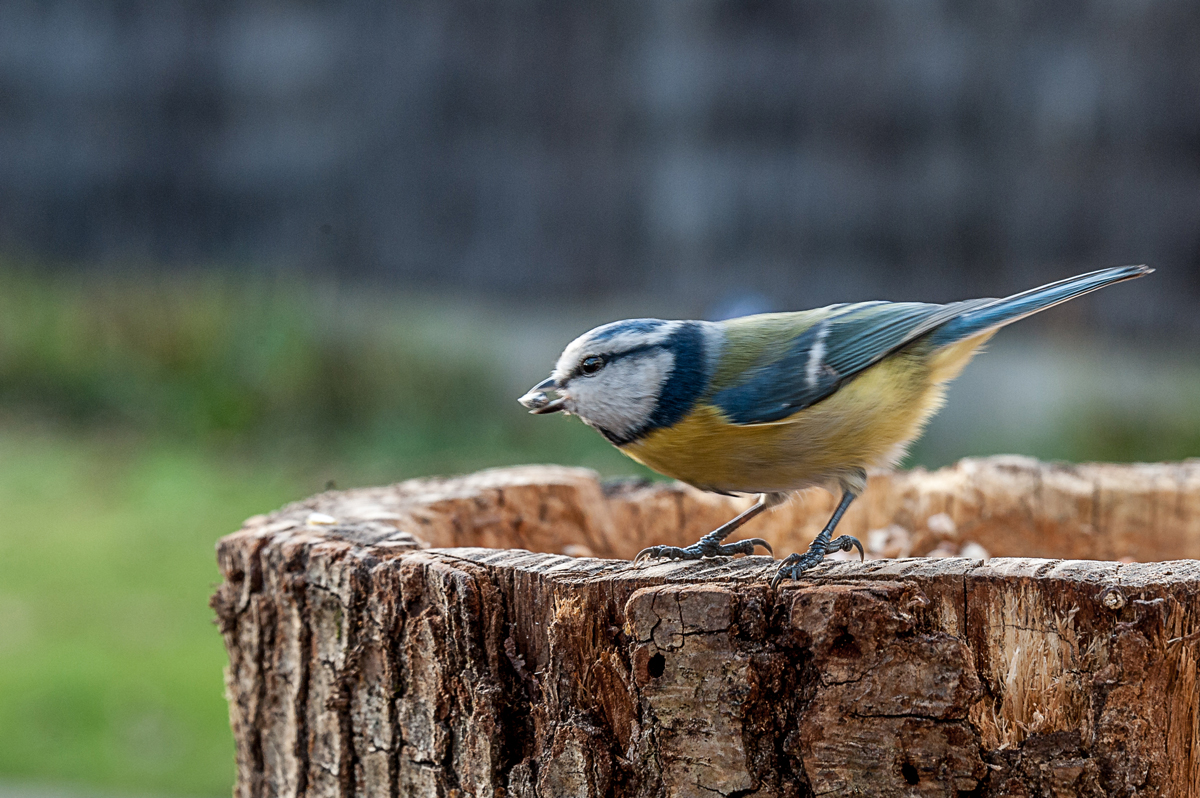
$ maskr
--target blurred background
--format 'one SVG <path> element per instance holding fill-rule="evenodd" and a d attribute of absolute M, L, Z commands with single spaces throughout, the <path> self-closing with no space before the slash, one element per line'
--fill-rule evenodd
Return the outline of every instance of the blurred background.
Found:
<path fill-rule="evenodd" d="M 1200 5 L 1190 0 L 724 2 L 668 0 L 592 3 L 347 0 L 1 0 L 0 14 L 0 798 L 95 795 L 214 796 L 228 794 L 234 769 L 220 674 L 225 655 L 205 601 L 218 577 L 212 544 L 247 517 L 321 490 L 537 460 L 581 464 L 614 476 L 639 470 L 578 422 L 526 416 L 514 398 L 543 376 L 566 340 L 602 321 L 642 315 L 713 318 L 874 298 L 940 301 L 1010 293 L 1100 266 L 1149 262 L 1158 273 L 1057 309 L 1005 331 L 959 380 L 909 463 L 937 467 L 966 455 L 1012 452 L 1076 460 L 1161 460 L 1200 455 Z"/>

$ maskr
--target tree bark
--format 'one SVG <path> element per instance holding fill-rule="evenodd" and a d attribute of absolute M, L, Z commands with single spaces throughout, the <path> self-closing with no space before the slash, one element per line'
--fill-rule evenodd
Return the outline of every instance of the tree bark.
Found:
<path fill-rule="evenodd" d="M 746 504 L 673 485 L 601 484 L 589 471 L 528 467 L 321 495 L 250 521 L 217 547 L 224 580 L 213 600 L 230 655 L 227 682 L 237 753 L 237 798 L 276 796 L 534 796 L 1086 795 L 1200 796 L 1200 562 L 1125 563 L 1075 560 L 936 558 L 827 563 L 797 582 L 768 587 L 775 563 L 767 557 L 645 564 L 556 554 L 564 550 L 623 558 L 652 543 L 688 544 Z M 1200 462 L 1149 466 L 1061 466 L 996 457 L 938 471 L 875 476 L 838 531 L 888 541 L 903 538 L 914 553 L 975 543 L 993 553 L 1079 557 L 1195 557 L 1200 550 Z M 832 499 L 815 491 L 747 526 L 746 535 L 768 537 L 780 554 L 805 547 L 832 509 Z"/>

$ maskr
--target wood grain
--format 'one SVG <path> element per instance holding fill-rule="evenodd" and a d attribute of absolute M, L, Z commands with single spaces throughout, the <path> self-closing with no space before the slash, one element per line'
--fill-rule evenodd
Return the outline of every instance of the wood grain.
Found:
<path fill-rule="evenodd" d="M 771 558 L 647 563 L 560 555 L 564 547 L 622 558 L 650 543 L 687 543 L 728 517 L 741 503 L 675 486 L 601 485 L 589 471 L 528 467 L 323 495 L 253 519 L 217 547 L 224 580 L 213 600 L 230 655 L 227 684 L 237 750 L 238 798 L 273 796 L 544 796 L 1077 795 L 1200 796 L 1200 715 L 1196 693 L 1200 651 L 1200 562 L 1140 562 L 954 557 L 826 563 L 801 582 L 768 588 Z M 858 535 L 897 524 L 921 547 L 967 538 L 995 553 L 1153 558 L 1196 556 L 1200 539 L 1200 464 L 1066 467 L 999 457 L 960 463 L 952 469 L 873 477 L 868 492 L 844 522 Z M 774 512 L 749 534 L 771 538 L 779 554 L 802 547 L 833 503 L 816 492 Z"/>

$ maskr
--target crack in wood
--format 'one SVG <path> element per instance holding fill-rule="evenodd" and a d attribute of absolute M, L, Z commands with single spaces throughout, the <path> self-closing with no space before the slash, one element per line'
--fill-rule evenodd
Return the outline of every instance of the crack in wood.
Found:
<path fill-rule="evenodd" d="M 478 548 L 443 550 L 376 545 L 379 518 L 445 542 L 499 541 L 507 530 L 556 553 L 568 541 L 615 553 L 651 542 L 677 543 L 728 513 L 735 501 L 662 485 L 604 490 L 592 476 L 571 469 L 519 470 L 329 494 L 254 521 L 219 545 L 224 582 L 212 601 L 230 655 L 227 682 L 238 755 L 237 798 L 277 796 L 654 796 L 971 795 L 1200 795 L 1200 709 L 1196 708 L 1200 631 L 1200 563 L 1122 563 L 1030 559 L 869 561 L 827 564 L 809 578 L 767 589 L 768 558 L 634 566 L 623 562 Z M 1005 459 L 969 462 L 938 474 L 875 476 L 855 524 L 922 523 L 937 512 L 952 516 L 960 534 L 987 535 L 992 547 L 1006 528 L 1025 547 L 1035 534 L 1076 551 L 1082 536 L 1114 553 L 1140 534 L 1154 551 L 1200 545 L 1200 466 L 1061 468 Z M 757 533 L 786 545 L 821 522 L 825 499 L 804 497 L 774 513 Z M 1127 601 L 1114 611 L 1101 601 L 1105 586 L 1118 586 Z M 304 525 L 313 510 L 338 518 L 328 529 Z M 1019 492 L 1021 484 L 1038 486 L 1033 502 Z"/>

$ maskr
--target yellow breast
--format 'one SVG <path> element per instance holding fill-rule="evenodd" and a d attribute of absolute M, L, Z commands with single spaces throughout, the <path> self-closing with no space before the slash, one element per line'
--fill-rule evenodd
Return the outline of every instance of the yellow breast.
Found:
<path fill-rule="evenodd" d="M 733 425 L 716 406 L 702 402 L 688 415 L 672 427 L 655 430 L 643 438 L 622 447 L 625 454 L 659 472 L 701 488 L 734 492 L 778 492 L 795 490 L 832 481 L 853 469 L 894 464 L 943 400 L 945 382 L 957 375 L 989 333 L 933 353 L 910 349 L 896 353 L 858 375 L 831 396 L 787 418 L 767 424 Z"/>

